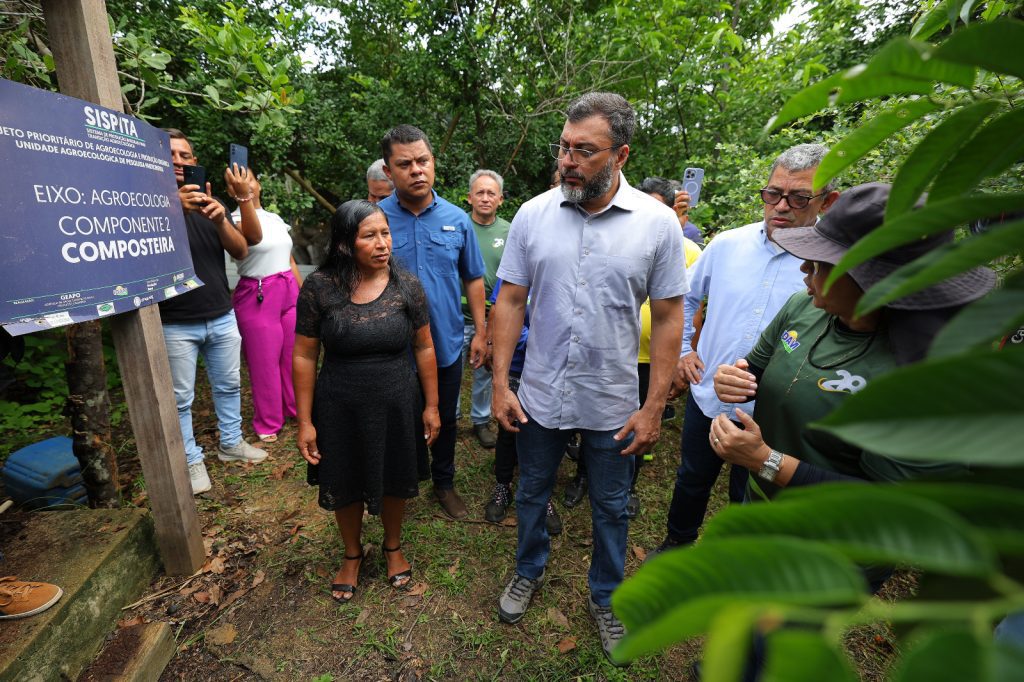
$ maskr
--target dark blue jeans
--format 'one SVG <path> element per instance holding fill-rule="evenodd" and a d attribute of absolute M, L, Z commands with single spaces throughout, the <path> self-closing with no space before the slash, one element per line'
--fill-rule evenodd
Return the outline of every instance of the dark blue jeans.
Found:
<path fill-rule="evenodd" d="M 708 439 L 712 420 L 704 415 L 691 396 L 686 403 L 681 440 L 681 463 L 677 471 L 674 492 L 668 516 L 668 538 L 679 543 L 691 543 L 695 541 L 706 513 L 711 491 L 724 463 L 711 447 Z M 729 488 L 729 498 L 731 502 L 743 502 L 748 473 L 744 468 L 731 464 Z"/>
<path fill-rule="evenodd" d="M 613 441 L 616 429 L 607 431 L 580 430 L 582 437 L 581 459 L 586 462 L 588 473 L 588 491 L 591 504 L 593 545 L 589 577 L 590 594 L 595 603 L 601 606 L 609 606 L 612 592 L 623 580 L 627 547 L 628 525 L 626 506 L 635 458 L 618 454 L 632 442 L 632 436 L 622 441 Z M 550 550 L 550 541 L 546 526 L 546 509 L 555 483 L 558 467 L 573 430 L 548 429 L 531 420 L 521 425 L 516 439 L 519 461 L 519 486 L 516 496 L 518 524 L 516 572 L 530 579 L 538 579 L 545 568 Z"/>
<path fill-rule="evenodd" d="M 438 437 L 430 448 L 429 469 L 429 476 L 433 478 L 434 486 L 439 489 L 452 489 L 454 485 L 455 467 L 455 449 L 457 430 L 457 421 L 456 412 L 462 376 L 461 355 L 452 365 L 437 368 L 439 409 L 441 425 Z M 418 417 L 416 438 L 420 481 L 427 478 L 427 447 L 423 435 L 423 424 Z"/>

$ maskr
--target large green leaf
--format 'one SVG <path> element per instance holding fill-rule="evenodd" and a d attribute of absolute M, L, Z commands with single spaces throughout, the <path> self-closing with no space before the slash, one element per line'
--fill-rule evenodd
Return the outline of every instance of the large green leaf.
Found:
<path fill-rule="evenodd" d="M 786 629 L 777 631 L 769 636 L 766 643 L 766 662 L 764 671 L 759 679 L 763 682 L 856 682 L 857 678 L 843 654 L 831 646 L 820 633 L 803 630 Z"/>
<path fill-rule="evenodd" d="M 819 486 L 813 495 L 784 498 L 770 504 L 732 506 L 720 512 L 708 523 L 703 536 L 704 542 L 731 537 L 787 536 L 825 542 L 859 563 L 890 565 L 912 564 L 924 569 L 957 575 L 985 575 L 994 569 L 994 555 L 981 536 L 956 515 L 931 501 L 895 494 L 892 488 L 862 485 L 858 486 Z"/>
<path fill-rule="evenodd" d="M 972 682 L 1002 682 L 1019 679 L 1024 668 L 1024 650 L 1018 647 L 1000 645 L 987 638 L 983 639 L 965 630 L 942 630 L 927 632 L 907 650 L 893 677 L 894 682 L 962 682 L 968 680 Z"/>
<path fill-rule="evenodd" d="M 986 265 L 1000 256 L 1024 251 L 1024 219 L 1002 225 L 960 241 L 951 242 L 901 267 L 871 287 L 861 298 L 856 307 L 856 315 L 862 315 L 903 297 L 976 267 Z"/>
<path fill-rule="evenodd" d="M 926 40 L 944 27 L 949 23 L 947 7 L 948 0 L 942 0 L 935 5 L 932 9 L 920 15 L 911 30 L 910 34 L 911 38 L 922 40 Z"/>
<path fill-rule="evenodd" d="M 782 611 L 786 604 L 802 606 L 860 604 L 867 598 L 867 588 L 864 578 L 854 565 L 834 549 L 795 538 L 742 538 L 700 543 L 692 547 L 665 552 L 648 561 L 612 594 L 613 609 L 628 629 L 628 634 L 615 651 L 617 660 L 630 660 L 640 655 L 658 651 L 674 643 L 706 632 L 715 614 L 730 603 L 759 604 Z"/>
<path fill-rule="evenodd" d="M 915 147 L 897 171 L 886 207 L 886 220 L 892 220 L 913 206 L 931 181 L 976 131 L 983 121 L 1002 105 L 994 100 L 987 100 L 965 106 L 951 115 L 927 134 Z"/>
<path fill-rule="evenodd" d="M 757 606 L 744 603 L 734 603 L 720 610 L 710 624 L 703 654 L 701 676 L 702 682 L 735 682 L 739 680 L 748 660 L 747 653 L 751 647 L 753 626 L 761 611 Z"/>
<path fill-rule="evenodd" d="M 925 115 L 939 109 L 938 105 L 927 99 L 917 99 L 903 102 L 892 108 L 877 115 L 848 135 L 833 147 L 819 165 L 814 178 L 814 185 L 816 189 L 824 186 L 843 170 L 860 159 L 882 141 L 897 131 Z"/>
<path fill-rule="evenodd" d="M 922 209 L 903 214 L 891 221 L 887 222 L 858 241 L 834 267 L 826 282 L 827 288 L 851 268 L 871 258 L 903 244 L 911 242 L 921 237 L 945 231 L 975 220 L 1024 209 L 1024 193 L 978 195 L 950 198 L 930 203 Z"/>
<path fill-rule="evenodd" d="M 871 382 L 866 388 L 851 396 L 834 412 L 812 425 L 869 451 L 902 459 L 1000 465 L 1024 464 L 1024 429 L 1020 426 L 1024 409 L 1024 348 L 1008 348 L 1001 351 L 976 352 L 926 361 L 901 368 Z"/>
<path fill-rule="evenodd" d="M 933 342 L 929 352 L 930 358 L 939 358 L 963 352 L 973 347 L 992 342 L 1002 336 L 1017 329 L 1024 324 L 1024 271 L 1020 271 L 1005 279 L 1002 287 L 991 292 L 985 297 L 966 307 L 943 328 Z"/>
<path fill-rule="evenodd" d="M 993 72 L 1024 78 L 1024 23 L 1013 20 L 1001 20 L 991 22 L 977 23 L 955 33 L 940 45 L 934 55 L 936 59 L 968 65 L 981 67 Z"/>
<path fill-rule="evenodd" d="M 976 75 L 976 69 L 970 65 L 934 59 L 932 55 L 934 48 L 929 44 L 904 38 L 898 38 L 889 41 L 868 61 L 865 76 L 893 75 L 937 82 L 942 82 L 969 88 L 973 86 Z"/>
<path fill-rule="evenodd" d="M 936 178 L 929 195 L 929 203 L 964 194 L 974 189 L 984 179 L 996 176 L 1024 157 L 1024 108 L 1015 108 L 993 119 L 983 126 L 971 140 L 970 144 L 962 147 Z"/>

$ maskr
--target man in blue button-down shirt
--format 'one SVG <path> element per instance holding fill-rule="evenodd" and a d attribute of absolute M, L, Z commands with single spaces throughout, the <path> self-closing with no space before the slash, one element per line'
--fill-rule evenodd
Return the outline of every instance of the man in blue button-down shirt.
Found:
<path fill-rule="evenodd" d="M 400 125 L 387 132 L 382 141 L 384 171 L 396 187 L 394 193 L 377 204 L 387 216 L 392 235 L 392 251 L 399 263 L 418 277 L 427 295 L 432 338 L 438 366 L 438 384 L 441 430 L 431 449 L 431 471 L 435 494 L 445 512 L 455 519 L 468 515 L 466 506 L 454 489 L 456 425 L 456 407 L 461 380 L 464 333 L 460 283 L 464 283 L 469 307 L 477 331 L 470 345 L 470 361 L 474 369 L 482 365 L 486 351 L 485 312 L 483 276 L 485 269 L 474 231 L 465 212 L 437 195 L 434 189 L 434 156 L 428 139 L 422 131 L 410 125 Z M 421 463 L 425 458 L 425 444 L 418 438 L 421 449 Z"/>
<path fill-rule="evenodd" d="M 783 304 L 804 286 L 801 262 L 770 240 L 774 230 L 813 225 L 819 214 L 825 212 L 838 196 L 832 184 L 815 193 L 812 177 L 828 149 L 820 144 L 804 144 L 788 149 L 775 160 L 766 187 L 760 192 L 764 207 L 764 220 L 718 234 L 705 249 L 691 273 L 689 293 L 684 297 L 685 321 L 682 350 L 677 369 L 676 390 L 690 384 L 681 440 L 681 460 L 669 513 L 666 538 L 656 552 L 695 541 L 707 509 L 710 492 L 723 464 L 709 442 L 710 423 L 720 413 L 733 418 L 736 405 L 719 402 L 714 390 L 713 377 L 716 367 L 746 356 Z M 747 479 L 747 470 L 733 466 L 730 478 L 730 500 L 742 501 Z M 703 299 L 707 299 L 706 316 L 695 352 L 691 348 L 694 315 Z M 749 414 L 753 414 L 754 401 L 738 406 Z"/>
<path fill-rule="evenodd" d="M 550 545 L 545 525 L 546 511 L 560 461 L 572 433 L 582 431 L 582 453 L 587 467 L 593 531 L 589 607 L 607 655 L 625 633 L 610 607 L 611 593 L 623 579 L 628 531 L 627 502 L 635 456 L 649 452 L 656 442 L 679 348 L 682 323 L 682 295 L 687 291 L 682 234 L 673 210 L 629 186 L 620 170 L 627 161 L 636 115 L 623 97 L 610 93 L 589 93 L 571 103 L 559 142 L 550 146 L 559 163 L 561 185 L 525 203 L 514 218 L 498 272 L 503 284 L 493 311 L 493 413 L 504 428 L 517 433 L 520 479 L 517 495 L 518 539 L 515 574 L 499 599 L 499 618 L 512 624 L 523 617 L 533 593 L 543 584 Z M 645 404 L 639 410 L 637 365 L 641 304 L 651 298 L 650 382 Z M 530 294 L 530 338 L 518 396 L 509 389 L 509 363 L 522 326 L 528 290 Z"/>

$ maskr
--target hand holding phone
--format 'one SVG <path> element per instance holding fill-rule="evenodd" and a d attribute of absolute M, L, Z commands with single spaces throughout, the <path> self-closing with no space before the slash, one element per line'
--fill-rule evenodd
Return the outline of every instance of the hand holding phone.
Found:
<path fill-rule="evenodd" d="M 249 167 L 248 158 L 248 151 L 246 147 L 232 142 L 229 146 L 229 167 L 233 167 L 236 163 L 240 169 L 244 169 L 247 171 Z"/>
<path fill-rule="evenodd" d="M 178 193 L 185 209 L 195 210 L 205 204 L 208 200 L 207 193 L 208 189 L 204 167 L 197 165 L 186 165 L 182 167 L 183 173 L 183 184 Z M 195 189 L 184 190 L 187 187 L 194 187 Z"/>
<path fill-rule="evenodd" d="M 690 209 L 698 205 L 705 171 L 701 168 L 690 167 L 685 169 L 682 182 L 682 187 L 690 195 L 689 204 Z"/>

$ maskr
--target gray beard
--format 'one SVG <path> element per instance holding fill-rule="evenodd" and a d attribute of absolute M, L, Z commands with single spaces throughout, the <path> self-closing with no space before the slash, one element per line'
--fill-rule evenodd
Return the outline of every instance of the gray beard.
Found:
<path fill-rule="evenodd" d="M 578 204 L 584 203 L 601 196 L 608 192 L 613 183 L 614 156 L 604 168 L 596 173 L 579 188 L 569 187 L 563 181 L 560 187 L 564 197 L 567 201 Z"/>

